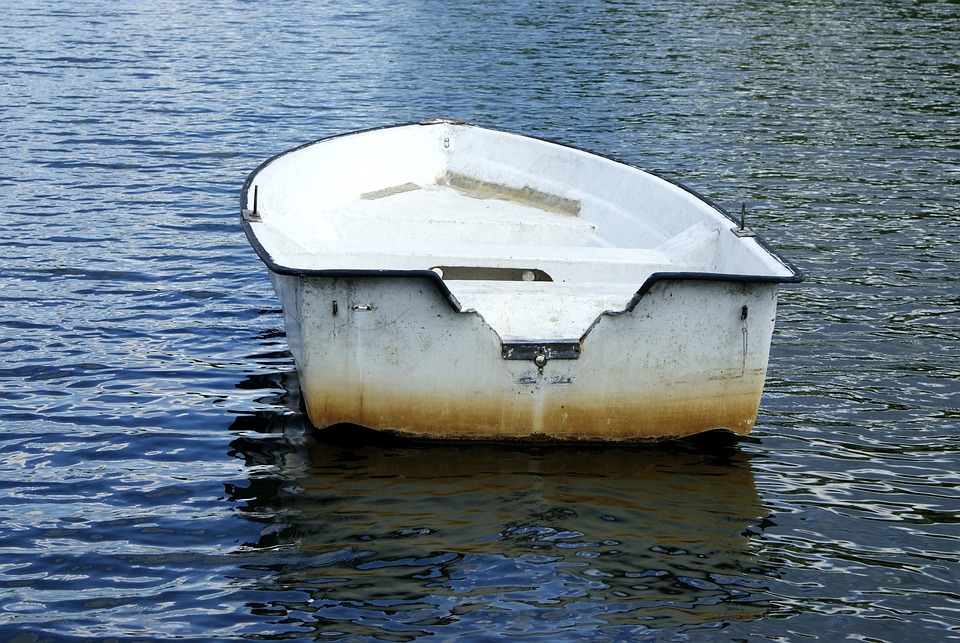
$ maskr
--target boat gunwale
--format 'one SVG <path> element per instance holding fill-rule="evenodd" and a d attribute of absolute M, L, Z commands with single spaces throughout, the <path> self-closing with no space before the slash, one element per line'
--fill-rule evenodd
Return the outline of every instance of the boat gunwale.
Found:
<path fill-rule="evenodd" d="M 247 176 L 240 193 L 241 224 L 248 241 L 267 268 L 276 274 L 302 277 L 337 278 L 361 277 L 416 278 L 431 280 L 448 301 L 459 311 L 460 305 L 440 275 L 431 270 L 417 269 L 407 270 L 385 269 L 317 269 L 292 267 L 277 263 L 261 243 L 247 216 L 246 206 L 250 189 L 259 173 L 275 161 L 309 147 L 340 138 L 398 128 L 444 124 L 466 127 L 473 127 L 550 144 L 610 161 L 658 178 L 686 192 L 724 216 L 736 227 L 740 227 L 740 221 L 712 200 L 677 180 L 608 155 L 554 140 L 522 134 L 494 127 L 482 126 L 458 120 L 443 118 L 372 127 L 365 129 L 340 133 L 307 142 L 279 153 L 263 161 Z M 783 276 L 728 273 L 678 271 L 654 272 L 641 284 L 625 310 L 632 310 L 645 293 L 656 283 L 667 280 L 682 281 L 709 281 L 743 283 L 799 283 L 805 280 L 803 272 L 758 235 L 751 235 L 757 244 L 792 274 Z"/>
<path fill-rule="evenodd" d="M 367 278 L 425 279 L 434 283 L 438 290 L 458 313 L 463 310 L 459 302 L 442 277 L 433 270 L 425 269 L 399 270 L 393 269 L 312 269 L 292 268 L 276 264 L 264 249 L 260 257 L 268 269 L 275 274 L 296 277 L 334 279 Z M 800 283 L 803 275 L 785 277 L 704 272 L 660 271 L 651 274 L 638 288 L 624 309 L 607 311 L 603 314 L 618 314 L 632 311 L 638 304 L 644 295 L 655 285 L 661 282 L 707 282 L 761 284 Z M 259 255 L 262 248 L 256 249 Z"/>

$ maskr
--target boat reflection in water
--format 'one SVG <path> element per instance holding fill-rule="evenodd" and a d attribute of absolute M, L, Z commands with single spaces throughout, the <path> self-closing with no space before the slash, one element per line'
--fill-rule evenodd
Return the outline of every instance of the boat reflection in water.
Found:
<path fill-rule="evenodd" d="M 604 448 L 478 444 L 371 443 L 375 436 L 356 436 L 357 426 L 341 432 L 313 434 L 305 417 L 289 410 L 238 419 L 234 450 L 250 466 L 249 486 L 226 490 L 242 515 L 264 525 L 259 539 L 243 546 L 249 578 L 264 600 L 250 607 L 299 632 L 336 633 L 371 638 L 390 633 L 391 640 L 408 640 L 423 635 L 468 636 L 486 633 L 627 636 L 654 630 L 716 629 L 732 621 L 756 619 L 771 610 L 765 590 L 776 567 L 760 560 L 750 538 L 763 528 L 766 513 L 758 497 L 748 456 L 722 436 L 655 447 Z M 295 380 L 283 385 L 296 392 Z"/>

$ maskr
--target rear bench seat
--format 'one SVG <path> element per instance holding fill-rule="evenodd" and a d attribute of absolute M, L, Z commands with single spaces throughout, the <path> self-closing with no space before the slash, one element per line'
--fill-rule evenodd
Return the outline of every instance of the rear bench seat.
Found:
<path fill-rule="evenodd" d="M 481 280 L 462 279 L 445 281 L 464 311 L 475 310 L 497 331 L 503 341 L 543 340 L 548 341 L 576 340 L 583 336 L 602 312 L 624 310 L 641 285 L 655 272 L 692 272 L 709 270 L 715 262 L 717 232 L 700 223 L 653 249 L 603 248 L 536 248 L 537 257 L 517 253 L 507 261 L 490 261 L 489 254 L 484 266 L 536 269 L 535 277 L 541 271 L 554 280 Z"/>

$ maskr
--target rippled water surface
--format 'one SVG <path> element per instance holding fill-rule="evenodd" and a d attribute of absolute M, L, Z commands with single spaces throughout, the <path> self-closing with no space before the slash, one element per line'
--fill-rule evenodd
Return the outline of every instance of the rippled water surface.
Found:
<path fill-rule="evenodd" d="M 0 40 L 0 641 L 279 640 L 805 640 L 930 641 L 960 638 L 960 207 L 960 4 L 945 1 L 645 2 L 244 2 L 20 1 L 4 7 Z M 572 448 L 390 443 L 313 434 L 300 412 L 297 380 L 267 275 L 241 235 L 237 210 L 240 184 L 262 159 L 300 143 L 342 131 L 447 115 L 597 150 L 676 178 L 733 210 L 746 201 L 762 234 L 807 273 L 805 284 L 784 288 L 761 413 L 752 436 L 735 442 L 714 437 L 653 448 Z"/>

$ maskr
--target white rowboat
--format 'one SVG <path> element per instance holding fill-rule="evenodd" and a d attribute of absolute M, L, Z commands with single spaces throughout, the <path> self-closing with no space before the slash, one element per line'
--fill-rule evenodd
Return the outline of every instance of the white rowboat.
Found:
<path fill-rule="evenodd" d="M 556 143 L 443 119 L 342 135 L 301 146 L 266 161 L 248 177 L 241 194 L 242 226 L 268 271 L 283 308 L 286 331 L 309 418 L 320 429 L 343 422 L 409 436 L 435 439 L 628 441 L 672 439 L 716 428 L 746 435 L 755 422 L 765 378 L 779 284 L 803 280 L 799 271 L 717 206 L 677 183 L 610 159 Z"/>

